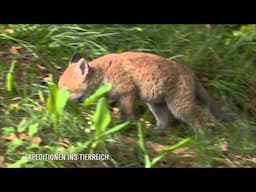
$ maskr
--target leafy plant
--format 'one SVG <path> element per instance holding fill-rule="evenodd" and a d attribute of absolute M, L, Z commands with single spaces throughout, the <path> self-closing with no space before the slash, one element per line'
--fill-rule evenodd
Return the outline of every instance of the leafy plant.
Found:
<path fill-rule="evenodd" d="M 111 128 L 108 128 L 109 125 L 111 121 L 111 115 L 105 98 L 103 97 L 98 100 L 95 112 L 94 113 L 92 118 L 93 124 L 94 127 L 95 125 L 96 133 L 95 131 L 95 136 L 92 142 L 92 148 L 91 150 L 92 152 L 99 143 L 100 142 L 104 140 L 102 139 L 110 134 L 111 134 L 121 130 L 129 125 L 129 122 L 125 122 L 117 125 Z"/>
<path fill-rule="evenodd" d="M 9 70 L 6 77 L 6 89 L 9 94 L 11 94 L 13 89 L 13 73 L 15 66 L 16 62 L 14 59 L 11 63 Z"/>
<path fill-rule="evenodd" d="M 69 94 L 67 89 L 58 89 L 56 84 L 52 82 L 49 82 L 49 94 L 48 98 L 46 102 L 46 106 L 51 116 L 51 118 L 53 122 L 54 131 L 57 133 L 58 122 L 60 117 L 63 115 L 63 111 L 66 104 L 68 100 Z"/>
<path fill-rule="evenodd" d="M 85 107 L 88 107 L 89 106 L 93 103 L 99 98 L 101 97 L 106 93 L 112 89 L 112 85 L 110 84 L 106 84 L 101 86 L 94 92 L 96 93 L 94 93 L 84 100 L 83 104 L 81 104 Z"/>
<path fill-rule="evenodd" d="M 168 154 L 173 151 L 186 145 L 191 141 L 191 138 L 187 138 L 182 140 L 176 144 L 172 146 L 168 147 L 167 147 L 164 149 L 157 155 L 153 158 L 151 159 L 148 152 L 145 144 L 144 137 L 142 129 L 142 125 L 139 121 L 138 125 L 138 129 L 139 145 L 144 155 L 144 158 L 145 168 L 150 168 L 152 167 L 163 158 Z"/>

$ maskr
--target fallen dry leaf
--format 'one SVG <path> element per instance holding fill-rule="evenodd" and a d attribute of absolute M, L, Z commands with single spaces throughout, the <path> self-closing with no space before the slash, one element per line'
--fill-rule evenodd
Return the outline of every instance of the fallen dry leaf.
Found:
<path fill-rule="evenodd" d="M 225 140 L 224 139 L 220 145 L 220 148 L 222 152 L 224 152 L 228 151 L 228 142 Z"/>
<path fill-rule="evenodd" d="M 65 148 L 63 147 L 58 147 L 58 151 L 62 151 L 61 152 L 65 151 Z"/>
<path fill-rule="evenodd" d="M 6 167 L 4 165 L 5 157 L 4 156 L 0 156 L 0 168 Z"/>
<path fill-rule="evenodd" d="M 254 157 L 252 157 L 251 160 L 252 162 L 256 163 L 256 158 Z"/>
<path fill-rule="evenodd" d="M 38 64 L 36 66 L 39 70 L 44 71 L 48 69 L 44 66 L 39 64 Z"/>
<path fill-rule="evenodd" d="M 10 141 L 17 139 L 17 138 L 16 134 L 13 133 L 8 136 L 2 136 L 3 139 Z"/>
<path fill-rule="evenodd" d="M 36 107 L 33 107 L 33 110 L 38 112 L 42 111 L 42 107 L 38 106 L 34 106 Z"/>
<path fill-rule="evenodd" d="M 8 29 L 4 29 L 5 34 L 6 33 L 9 33 L 10 34 L 14 32 L 12 29 L 6 28 Z"/>
<path fill-rule="evenodd" d="M 62 139 L 59 139 L 60 144 L 62 147 L 69 148 L 67 147 L 71 146 L 70 142 L 68 138 L 61 138 Z"/>
<path fill-rule="evenodd" d="M 44 77 L 43 80 L 45 82 L 49 82 L 53 81 L 52 75 L 50 74 L 47 75 L 49 76 Z"/>
<path fill-rule="evenodd" d="M 39 144 L 43 141 L 42 140 L 41 138 L 37 136 L 38 137 L 33 137 L 32 139 L 32 143 Z"/>
<path fill-rule="evenodd" d="M 11 46 L 11 48 L 9 48 L 9 51 L 12 53 L 17 53 L 23 48 L 19 46 Z"/>
<path fill-rule="evenodd" d="M 55 67 L 57 70 L 61 70 L 62 68 L 62 67 L 55 65 Z"/>
<path fill-rule="evenodd" d="M 21 97 L 15 97 L 11 99 L 12 101 L 21 100 L 23 98 Z"/>
<path fill-rule="evenodd" d="M 19 135 L 19 138 L 22 140 L 27 140 L 28 139 L 28 135 L 25 133 L 23 133 Z"/>

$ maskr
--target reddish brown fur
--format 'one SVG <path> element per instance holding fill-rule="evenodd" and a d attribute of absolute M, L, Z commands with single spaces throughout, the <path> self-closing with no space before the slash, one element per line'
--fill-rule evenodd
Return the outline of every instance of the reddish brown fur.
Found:
<path fill-rule="evenodd" d="M 75 99 L 85 94 L 87 95 L 96 90 L 101 84 L 112 83 L 112 89 L 107 95 L 112 98 L 121 100 L 121 119 L 127 119 L 134 116 L 135 100 L 142 100 L 146 102 L 157 120 L 158 127 L 163 128 L 168 127 L 168 113 L 170 112 L 176 117 L 190 124 L 199 131 L 202 126 L 214 124 L 215 120 L 214 116 L 218 115 L 213 113 L 221 113 L 214 104 L 216 110 L 212 110 L 213 115 L 202 108 L 203 107 L 198 105 L 197 99 L 204 98 L 201 103 L 209 106 L 212 101 L 207 93 L 196 78 L 192 70 L 181 64 L 153 54 L 136 52 L 127 52 L 118 54 L 109 54 L 96 59 L 87 64 L 83 58 L 78 62 L 74 63 L 69 66 L 60 78 L 59 83 L 59 88 L 67 87 L 71 94 L 71 99 Z M 89 69 L 88 74 L 83 75 L 80 73 L 74 72 L 77 67 L 83 65 Z M 200 94 L 203 90 L 204 94 Z"/>

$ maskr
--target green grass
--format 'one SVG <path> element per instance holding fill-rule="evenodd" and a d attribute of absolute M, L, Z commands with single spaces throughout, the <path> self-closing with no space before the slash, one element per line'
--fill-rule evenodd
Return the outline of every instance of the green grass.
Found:
<path fill-rule="evenodd" d="M 163 167 L 162 162 L 168 161 L 165 166 L 190 167 L 255 167 L 255 138 L 256 124 L 255 119 L 256 109 L 255 90 L 256 80 L 256 43 L 252 42 L 253 32 L 252 25 L 234 26 L 214 25 L 211 38 L 207 37 L 207 28 L 203 25 L 0 25 L 0 150 L 0 156 L 4 158 L 4 162 L 0 166 L 5 167 Z M 230 123 L 225 123 L 216 130 L 200 140 L 193 140 L 184 147 L 184 151 L 172 151 L 172 147 L 189 137 L 193 137 L 193 130 L 185 124 L 179 123 L 180 130 L 164 137 L 147 137 L 147 133 L 153 127 L 155 122 L 148 110 L 141 106 L 137 111 L 136 115 L 144 120 L 138 136 L 136 122 L 120 124 L 118 120 L 111 117 L 110 107 L 105 99 L 101 97 L 104 88 L 100 90 L 82 105 L 78 106 L 67 101 L 67 93 L 56 89 L 56 83 L 61 73 L 67 65 L 71 56 L 77 50 L 89 60 L 112 52 L 139 51 L 154 53 L 182 63 L 194 69 L 200 80 L 209 91 L 213 97 L 217 99 L 223 109 L 234 116 L 235 120 Z M 89 152 L 110 154 L 111 160 L 106 162 L 94 161 L 35 161 L 29 162 L 23 157 L 29 153 L 89 153 Z M 170 151 L 155 152 L 147 145 L 147 141 L 161 145 Z M 18 51 L 11 51 L 12 46 L 21 47 Z M 128 137 L 133 138 L 132 143 L 126 141 Z M 187 157 L 191 152 L 192 160 Z M 5 30 L 12 29 L 11 33 Z M 149 121 L 147 126 L 144 121 Z"/>

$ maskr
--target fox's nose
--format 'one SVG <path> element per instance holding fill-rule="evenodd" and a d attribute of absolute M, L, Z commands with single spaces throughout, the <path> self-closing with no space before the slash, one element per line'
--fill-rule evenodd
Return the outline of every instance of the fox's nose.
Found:
<path fill-rule="evenodd" d="M 84 101 L 84 97 L 80 97 L 79 99 L 78 97 L 78 103 L 82 103 Z"/>
<path fill-rule="evenodd" d="M 84 101 L 84 97 L 77 97 L 79 98 L 71 99 L 71 102 L 76 103 L 82 103 Z"/>

